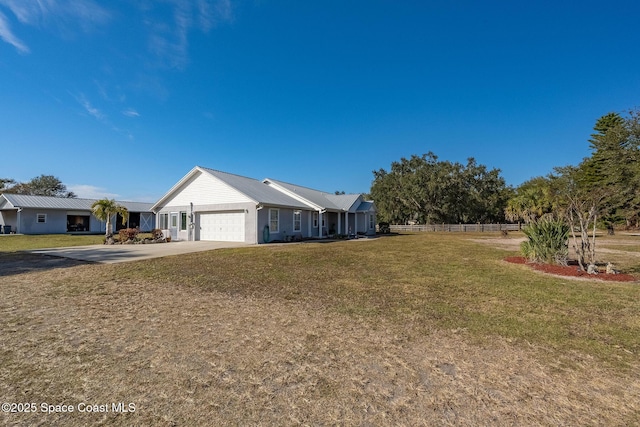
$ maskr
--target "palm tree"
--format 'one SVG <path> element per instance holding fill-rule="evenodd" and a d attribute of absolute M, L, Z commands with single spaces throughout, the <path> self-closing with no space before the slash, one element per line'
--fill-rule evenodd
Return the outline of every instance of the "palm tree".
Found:
<path fill-rule="evenodd" d="M 97 201 L 92 204 L 91 208 L 95 217 L 102 221 L 106 221 L 106 229 L 105 236 L 108 237 L 112 235 L 111 217 L 117 214 L 121 214 L 123 226 L 125 224 L 128 218 L 128 212 L 127 208 L 119 204 L 115 200 L 106 198 Z"/>

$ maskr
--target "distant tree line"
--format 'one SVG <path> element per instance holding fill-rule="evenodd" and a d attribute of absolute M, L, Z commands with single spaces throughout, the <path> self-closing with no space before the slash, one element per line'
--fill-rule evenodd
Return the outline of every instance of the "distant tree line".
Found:
<path fill-rule="evenodd" d="M 430 152 L 421 156 L 413 155 L 408 159 L 404 158 L 391 164 L 391 170 L 381 169 L 373 172 L 374 178 L 371 189 L 371 196 L 376 204 L 379 222 L 404 223 L 411 221 L 419 223 L 479 223 L 499 222 L 505 220 L 504 211 L 507 201 L 512 194 L 512 189 L 506 185 L 498 169 L 489 169 L 485 166 L 477 163 L 474 158 L 469 158 L 466 165 L 439 160 L 434 153 Z"/>
<path fill-rule="evenodd" d="M 29 195 L 49 196 L 70 198 L 74 198 L 77 196 L 72 192 L 67 190 L 66 186 L 55 176 L 44 174 L 34 178 L 27 182 L 18 182 L 13 179 L 5 178 L 0 178 L 0 193 L 7 193 Z"/>

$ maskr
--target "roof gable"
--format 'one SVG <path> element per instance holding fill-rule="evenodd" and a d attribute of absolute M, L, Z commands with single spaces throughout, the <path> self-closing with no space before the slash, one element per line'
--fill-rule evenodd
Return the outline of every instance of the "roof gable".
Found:
<path fill-rule="evenodd" d="M 216 177 L 247 196 L 258 203 L 268 205 L 287 206 L 299 208 L 307 208 L 308 206 L 293 198 L 267 185 L 263 182 L 256 179 L 243 176 L 206 168 L 200 168 L 204 171 Z"/>
<path fill-rule="evenodd" d="M 167 205 L 175 195 L 187 188 L 197 176 L 202 175 L 214 179 L 216 183 L 220 183 L 237 194 L 243 197 L 242 201 L 249 201 L 258 204 L 297 208 L 308 208 L 307 205 L 275 189 L 256 179 L 217 170 L 196 166 L 175 185 L 157 202 L 153 205 L 152 209 L 156 211 Z"/>
<path fill-rule="evenodd" d="M 338 195 L 317 190 L 268 178 L 263 181 L 274 186 L 274 188 L 284 191 L 303 200 L 317 208 L 345 211 L 353 211 L 359 204 L 359 200 L 363 199 L 361 194 L 340 194 Z"/>

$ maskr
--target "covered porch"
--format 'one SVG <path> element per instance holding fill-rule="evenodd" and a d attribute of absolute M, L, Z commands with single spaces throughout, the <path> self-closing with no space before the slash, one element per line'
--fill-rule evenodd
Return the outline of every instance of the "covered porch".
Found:
<path fill-rule="evenodd" d="M 375 211 L 372 211 L 368 210 L 356 210 L 355 212 L 345 211 L 335 211 L 327 210 L 320 214 L 322 217 L 322 237 L 342 236 L 353 237 L 360 235 L 375 235 Z"/>

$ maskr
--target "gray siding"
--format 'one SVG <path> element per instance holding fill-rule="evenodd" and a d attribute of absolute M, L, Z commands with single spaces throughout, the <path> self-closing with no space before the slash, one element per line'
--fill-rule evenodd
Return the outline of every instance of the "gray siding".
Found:
<path fill-rule="evenodd" d="M 302 238 L 317 236 L 317 228 L 310 227 L 310 221 L 312 221 L 312 215 L 310 211 L 288 208 L 281 208 L 265 206 L 264 208 L 258 211 L 258 243 L 265 243 L 263 236 L 265 226 L 269 225 L 269 209 L 279 209 L 279 229 L 277 233 L 270 230 L 270 241 L 277 240 L 284 240 L 286 236 L 296 236 Z M 301 211 L 301 231 L 294 231 L 293 216 L 295 211 Z M 309 234 L 309 228 L 313 231 Z"/>
<path fill-rule="evenodd" d="M 97 233 L 104 233 L 106 230 L 106 223 L 97 219 L 97 218 L 92 215 L 90 217 L 89 224 L 90 232 Z M 66 233 L 66 228 L 65 231 Z"/>
<path fill-rule="evenodd" d="M 20 215 L 20 219 L 19 232 L 23 234 L 48 234 L 65 233 L 67 229 L 67 218 L 66 211 L 61 211 L 41 209 L 23 209 Z M 46 214 L 46 222 L 42 223 L 37 223 L 37 214 Z"/>
<path fill-rule="evenodd" d="M 86 212 L 51 209 L 31 208 L 23 208 L 19 215 L 16 211 L 0 211 L 0 225 L 11 225 L 12 231 L 16 231 L 21 234 L 62 234 L 67 233 L 67 215 L 75 215 L 89 216 L 89 233 L 104 233 L 106 230 L 106 223 L 99 220 L 88 211 Z M 37 214 L 46 214 L 46 223 L 37 223 Z M 114 215 L 111 222 L 114 229 L 116 218 Z M 142 213 L 145 215 L 154 215 L 150 213 Z M 151 224 L 155 224 L 155 219 L 153 219 Z M 20 219 L 20 224 L 18 224 L 18 216 Z"/>

